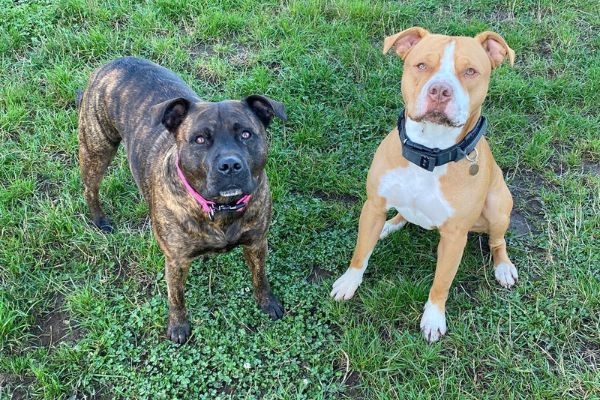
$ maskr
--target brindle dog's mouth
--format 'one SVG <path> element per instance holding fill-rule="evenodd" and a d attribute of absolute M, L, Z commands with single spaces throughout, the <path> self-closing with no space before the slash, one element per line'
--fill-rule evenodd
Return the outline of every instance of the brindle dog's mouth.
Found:
<path fill-rule="evenodd" d="M 233 189 L 224 190 L 219 192 L 219 195 L 222 197 L 229 197 L 238 196 L 242 194 L 243 193 L 241 189 L 237 188 L 233 188 Z"/>

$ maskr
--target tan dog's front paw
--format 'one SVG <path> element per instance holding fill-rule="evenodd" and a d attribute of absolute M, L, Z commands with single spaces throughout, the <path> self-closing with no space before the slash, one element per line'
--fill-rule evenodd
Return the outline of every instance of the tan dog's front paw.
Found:
<path fill-rule="evenodd" d="M 498 282 L 502 286 L 506 288 L 510 288 L 516 283 L 518 279 L 518 275 L 516 267 L 511 263 L 501 263 L 495 267 L 495 277 Z"/>
<path fill-rule="evenodd" d="M 442 336 L 446 333 L 447 330 L 445 314 L 439 311 L 438 307 L 428 301 L 424 307 L 424 312 L 420 324 L 421 331 L 425 339 L 430 343 L 436 342 Z"/>
<path fill-rule="evenodd" d="M 335 281 L 333 285 L 333 289 L 329 295 L 336 300 L 347 300 L 353 297 L 356 290 L 362 281 L 362 277 L 366 268 L 357 269 L 350 267 L 342 276 Z"/>

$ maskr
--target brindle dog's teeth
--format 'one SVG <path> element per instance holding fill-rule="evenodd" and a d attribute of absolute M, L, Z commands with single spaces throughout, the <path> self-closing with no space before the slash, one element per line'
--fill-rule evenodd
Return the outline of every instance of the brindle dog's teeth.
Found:
<path fill-rule="evenodd" d="M 230 189 L 232 190 L 228 190 L 219 192 L 220 196 L 224 197 L 228 197 L 237 196 L 242 194 L 242 190 L 240 189 Z"/>

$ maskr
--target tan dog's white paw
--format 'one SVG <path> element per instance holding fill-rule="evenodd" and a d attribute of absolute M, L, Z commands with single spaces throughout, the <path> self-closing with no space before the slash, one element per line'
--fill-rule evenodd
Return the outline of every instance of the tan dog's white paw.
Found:
<path fill-rule="evenodd" d="M 424 339 L 431 343 L 438 341 L 447 331 L 445 314 L 439 311 L 438 307 L 428 301 L 424 307 L 424 312 L 420 324 L 421 331 Z"/>
<path fill-rule="evenodd" d="M 406 223 L 406 221 L 403 221 L 397 224 L 392 223 L 394 222 L 386 221 L 380 235 L 380 240 L 385 238 L 386 237 L 390 234 L 396 231 L 401 229 Z"/>
<path fill-rule="evenodd" d="M 516 283 L 518 279 L 518 275 L 516 267 L 511 263 L 501 263 L 495 267 L 495 277 L 498 282 L 502 286 L 506 288 L 510 288 Z"/>
<path fill-rule="evenodd" d="M 335 281 L 333 285 L 333 289 L 329 295 L 336 300 L 347 300 L 353 297 L 356 290 L 362 281 L 362 277 L 366 268 L 357 269 L 350 267 L 342 276 Z"/>

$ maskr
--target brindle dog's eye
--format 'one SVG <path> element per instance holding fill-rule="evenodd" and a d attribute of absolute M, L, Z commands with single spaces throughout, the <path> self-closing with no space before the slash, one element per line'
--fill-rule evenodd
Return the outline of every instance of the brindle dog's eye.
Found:
<path fill-rule="evenodd" d="M 198 136 L 195 138 L 195 142 L 198 144 L 205 144 L 206 142 L 206 138 L 202 136 Z"/>
<path fill-rule="evenodd" d="M 241 138 L 245 140 L 249 139 L 252 135 L 252 133 L 246 130 L 243 130 L 241 134 Z"/>

